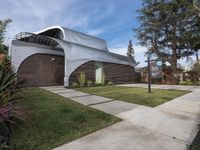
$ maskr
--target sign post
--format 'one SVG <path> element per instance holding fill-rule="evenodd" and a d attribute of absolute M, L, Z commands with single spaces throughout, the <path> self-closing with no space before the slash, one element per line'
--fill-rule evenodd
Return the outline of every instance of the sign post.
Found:
<path fill-rule="evenodd" d="M 150 56 L 152 55 L 148 54 L 148 61 L 147 59 L 148 63 L 148 92 L 151 93 L 151 71 L 150 58 Z"/>

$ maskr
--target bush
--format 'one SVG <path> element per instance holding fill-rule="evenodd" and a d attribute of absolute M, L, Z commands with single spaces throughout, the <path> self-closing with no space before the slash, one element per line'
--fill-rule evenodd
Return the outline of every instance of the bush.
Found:
<path fill-rule="evenodd" d="M 75 82 L 73 82 L 71 86 L 72 88 L 76 88 L 79 87 L 79 84 Z"/>
<path fill-rule="evenodd" d="M 89 80 L 88 79 L 87 84 L 88 87 L 93 86 L 93 82 Z"/>
<path fill-rule="evenodd" d="M 85 72 L 80 72 L 80 74 L 78 78 L 79 83 L 80 87 L 83 87 L 84 86 L 86 81 L 86 77 Z"/>
<path fill-rule="evenodd" d="M 96 86 L 101 86 L 102 84 L 98 82 L 95 81 L 94 84 Z"/>
<path fill-rule="evenodd" d="M 193 82 L 189 80 L 185 80 L 187 81 L 180 81 L 180 83 L 178 84 L 183 85 L 193 85 Z"/>
<path fill-rule="evenodd" d="M 102 75 L 102 80 L 101 78 L 102 82 L 101 80 L 101 85 L 105 85 L 105 83 L 106 77 L 104 73 Z"/>
<path fill-rule="evenodd" d="M 114 85 L 113 82 L 108 82 L 107 85 L 110 86 Z"/>

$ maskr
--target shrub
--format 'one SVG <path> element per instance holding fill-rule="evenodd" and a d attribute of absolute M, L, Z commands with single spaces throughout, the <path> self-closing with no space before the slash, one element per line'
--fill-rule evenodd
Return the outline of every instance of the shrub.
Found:
<path fill-rule="evenodd" d="M 193 85 L 193 82 L 189 80 L 185 80 L 187 81 L 180 81 L 180 83 L 178 84 L 183 85 Z"/>
<path fill-rule="evenodd" d="M 95 81 L 94 84 L 96 86 L 101 86 L 102 84 L 98 82 Z"/>
<path fill-rule="evenodd" d="M 93 82 L 89 80 L 87 82 L 87 86 L 90 86 L 88 87 L 93 86 Z"/>
<path fill-rule="evenodd" d="M 18 93 L 19 92 L 19 88 L 18 83 L 16 79 L 16 75 L 12 70 L 9 59 L 5 59 L 0 62 L 0 126 L 4 129 L 2 129 L 0 134 L 1 138 L 6 139 L 1 141 L 0 142 L 0 146 L 2 149 L 2 145 L 5 145 L 11 149 L 11 134 L 13 134 L 15 126 L 20 126 L 20 124 L 18 123 L 24 122 L 30 125 L 31 120 L 30 119 L 29 113 L 27 112 L 23 106 L 18 105 L 19 101 L 21 98 Z"/>
<path fill-rule="evenodd" d="M 80 87 L 83 87 L 84 86 L 86 81 L 86 77 L 85 72 L 80 72 L 80 74 L 78 78 L 79 83 Z"/>
<path fill-rule="evenodd" d="M 105 85 L 105 83 L 106 77 L 104 73 L 102 74 L 101 85 Z"/>
<path fill-rule="evenodd" d="M 106 84 L 109 86 L 110 86 L 114 85 L 112 81 L 111 83 L 110 81 Z"/>
<path fill-rule="evenodd" d="M 79 84 L 75 82 L 73 82 L 71 86 L 72 88 L 76 88 L 79 87 Z"/>

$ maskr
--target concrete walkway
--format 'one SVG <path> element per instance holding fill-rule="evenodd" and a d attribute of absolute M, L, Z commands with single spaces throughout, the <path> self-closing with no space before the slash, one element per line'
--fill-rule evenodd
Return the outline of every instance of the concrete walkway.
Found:
<path fill-rule="evenodd" d="M 50 91 L 68 98 L 72 100 L 105 112 L 116 116 L 123 119 L 123 121 L 106 128 L 98 131 L 64 145 L 59 147 L 53 150 L 123 150 L 186 150 L 188 145 L 192 142 L 195 136 L 198 131 L 197 127 L 200 122 L 200 88 L 193 86 L 182 86 L 154 85 L 153 88 L 171 89 L 188 90 L 193 91 L 190 93 L 163 104 L 157 107 L 153 108 L 125 102 L 104 98 L 99 96 L 91 95 L 84 93 L 75 91 L 70 89 L 66 89 L 61 87 L 49 87 L 43 88 Z M 122 86 L 141 87 L 148 87 L 145 85 L 134 84 L 130 85 L 124 85 Z"/>
<path fill-rule="evenodd" d="M 196 86 L 190 86 L 176 85 L 167 85 L 155 84 L 151 84 L 151 87 L 157 89 L 155 88 L 160 89 L 167 89 L 182 90 L 192 91 L 194 90 L 198 87 Z M 149 86 L 146 84 L 124 84 L 120 85 L 116 85 L 118 86 L 131 87 L 135 87 L 146 88 Z"/>
<path fill-rule="evenodd" d="M 88 106 L 92 107 L 99 110 L 107 113 L 113 115 L 117 116 L 119 114 L 123 112 L 129 111 L 137 107 L 146 108 L 146 106 L 139 105 L 121 101 L 102 97 L 85 93 L 70 89 L 64 88 L 60 86 L 54 86 L 52 87 L 40 87 L 42 88 L 59 95 L 64 97 L 69 98 L 74 101 L 82 104 Z"/>

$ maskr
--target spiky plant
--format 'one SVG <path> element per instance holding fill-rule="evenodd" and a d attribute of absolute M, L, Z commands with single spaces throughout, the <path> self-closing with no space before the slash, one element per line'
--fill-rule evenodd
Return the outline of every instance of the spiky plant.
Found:
<path fill-rule="evenodd" d="M 19 88 L 18 83 L 16 79 L 16 75 L 13 71 L 11 67 L 10 61 L 8 59 L 4 59 L 4 60 L 0 62 L 0 126 L 3 127 L 3 133 L 0 133 L 0 146 L 1 148 L 2 144 L 6 145 L 9 149 L 11 149 L 10 144 L 11 146 L 11 134 L 13 134 L 16 126 L 20 127 L 20 122 L 26 122 L 29 126 L 30 124 L 30 116 L 29 116 L 27 111 L 26 110 L 23 106 L 18 105 L 20 99 L 18 94 Z"/>

